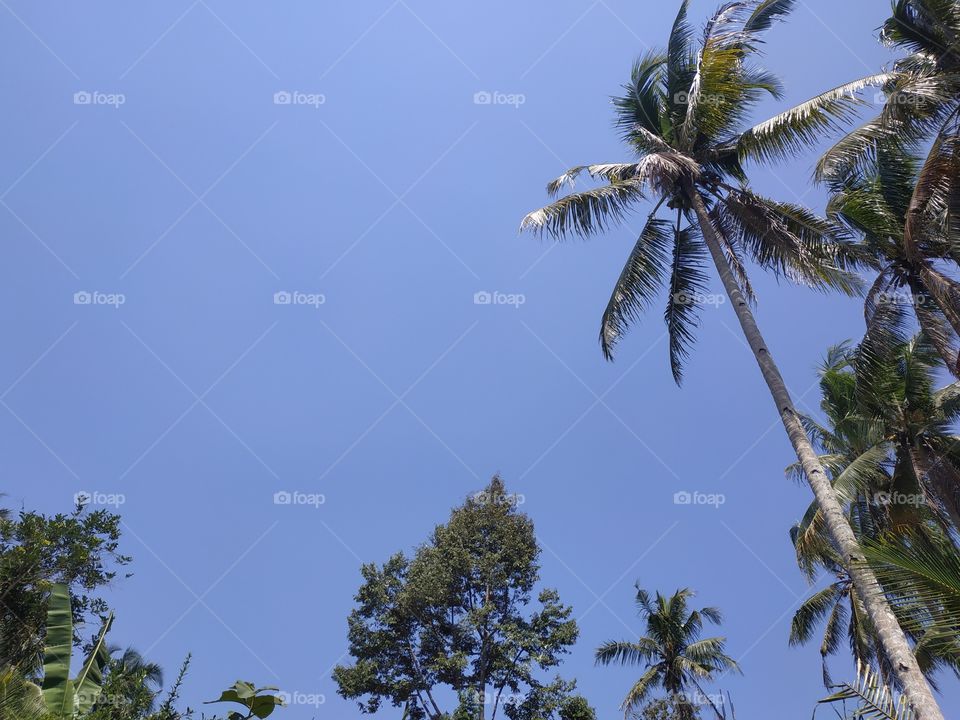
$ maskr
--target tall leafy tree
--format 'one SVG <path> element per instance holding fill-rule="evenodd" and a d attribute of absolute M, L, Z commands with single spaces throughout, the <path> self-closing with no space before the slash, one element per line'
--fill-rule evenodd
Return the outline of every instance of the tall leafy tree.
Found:
<path fill-rule="evenodd" d="M 502 481 L 495 477 L 487 488 L 453 510 L 448 523 L 438 526 L 411 559 L 399 552 L 381 566 L 371 564 L 362 566 L 363 582 L 348 620 L 349 651 L 354 664 L 337 666 L 333 674 L 341 696 L 358 700 L 362 712 L 375 713 L 384 701 L 403 708 L 412 720 L 454 717 L 495 720 L 500 711 L 512 720 L 592 720 L 593 712 L 583 699 L 573 694 L 575 683 L 543 678 L 544 672 L 555 668 L 577 639 L 578 629 L 570 607 L 562 604 L 555 589 L 535 590 L 539 579 L 539 549 L 531 520 L 518 511 L 516 497 L 508 494 Z M 444 686 L 458 698 L 454 706 L 445 708 Z"/>
<path fill-rule="evenodd" d="M 676 711 L 678 720 L 694 720 L 698 715 L 696 698 L 707 698 L 700 683 L 713 680 L 716 673 L 727 670 L 739 670 L 736 661 L 725 653 L 725 637 L 701 638 L 704 622 L 719 624 L 722 619 L 720 611 L 712 607 L 691 610 L 689 603 L 695 592 L 684 588 L 667 597 L 657 592 L 654 597 L 638 586 L 635 600 L 639 616 L 645 621 L 646 634 L 635 640 L 606 642 L 597 649 L 595 656 L 598 664 L 609 665 L 614 663 L 646 666 L 646 670 L 629 691 L 621 705 L 626 718 L 635 713 L 654 690 L 661 687 L 667 694 L 667 701 Z"/>
<path fill-rule="evenodd" d="M 668 290 L 665 314 L 674 377 L 679 380 L 698 320 L 695 299 L 708 282 L 707 257 L 715 266 L 832 536 L 860 594 L 882 646 L 895 663 L 900 681 L 922 720 L 940 720 L 942 715 L 901 630 L 869 567 L 856 563 L 862 552 L 803 427 L 778 368 L 749 307 L 752 294 L 744 266 L 744 257 L 777 274 L 819 288 L 855 292 L 859 283 L 849 272 L 867 260 L 852 245 L 844 230 L 801 207 L 763 197 L 749 188 L 744 164 L 748 161 L 767 162 L 786 158 L 809 147 L 812 141 L 852 118 L 861 103 L 855 93 L 867 86 L 885 84 L 891 77 L 884 73 L 838 87 L 757 125 L 744 126 L 751 111 L 763 95 L 781 96 L 778 79 L 755 64 L 763 33 L 791 10 L 794 0 L 732 1 L 721 6 L 698 38 L 688 20 L 685 0 L 675 21 L 666 51 L 649 51 L 635 65 L 624 95 L 615 100 L 618 126 L 635 158 L 629 162 L 575 167 L 547 186 L 550 193 L 557 193 L 585 171 L 604 185 L 570 194 L 527 216 L 521 227 L 557 237 L 593 235 L 624 219 L 629 210 L 652 194 L 653 208 L 630 254 L 602 317 L 600 343 L 608 358 L 625 330 L 652 304 L 665 284 Z M 668 220 L 660 216 L 665 207 L 674 213 Z"/>
<path fill-rule="evenodd" d="M 120 517 L 103 510 L 89 512 L 78 507 L 73 513 L 48 516 L 33 511 L 0 516 L 0 663 L 8 663 L 28 674 L 37 672 L 40 667 L 50 590 L 56 582 L 67 585 L 71 592 L 73 623 L 77 625 L 107 613 L 108 607 L 98 591 L 112 581 L 130 559 L 119 552 Z M 74 642 L 78 647 L 82 639 L 75 633 Z"/>

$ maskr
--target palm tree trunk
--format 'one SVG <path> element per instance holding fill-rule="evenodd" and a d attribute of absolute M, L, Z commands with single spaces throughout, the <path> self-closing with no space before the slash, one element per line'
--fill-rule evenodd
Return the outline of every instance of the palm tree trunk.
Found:
<path fill-rule="evenodd" d="M 700 224 L 703 236 L 745 336 L 773 398 L 785 429 L 812 489 L 830 535 L 842 552 L 845 566 L 863 602 L 881 645 L 890 659 L 908 700 L 913 706 L 919 720 L 945 720 L 918 665 L 910 646 L 889 605 L 872 570 L 863 561 L 862 551 L 822 466 L 802 426 L 785 383 L 768 349 L 751 310 L 735 279 L 722 249 L 720 239 L 701 196 L 689 180 L 686 189 Z"/>

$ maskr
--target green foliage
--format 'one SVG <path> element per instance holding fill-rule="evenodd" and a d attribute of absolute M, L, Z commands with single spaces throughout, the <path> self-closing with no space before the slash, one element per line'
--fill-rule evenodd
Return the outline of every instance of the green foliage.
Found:
<path fill-rule="evenodd" d="M 857 680 L 853 683 L 846 683 L 836 687 L 836 692 L 820 701 L 817 705 L 822 705 L 842 703 L 845 708 L 848 701 L 856 706 L 849 715 L 844 712 L 844 717 L 854 720 L 914 720 L 916 716 L 903 696 L 899 696 L 886 685 L 879 674 L 871 670 L 869 666 L 858 663 Z"/>
<path fill-rule="evenodd" d="M 586 174 L 600 185 L 571 193 L 524 217 L 520 228 L 562 239 L 571 236 L 589 237 L 620 223 L 634 207 L 652 198 L 654 206 L 615 285 L 601 321 L 600 342 L 604 355 L 611 360 L 618 341 L 667 290 L 664 318 L 668 330 L 671 368 L 678 384 L 699 323 L 699 299 L 708 288 L 704 234 L 716 235 L 744 295 L 753 296 L 744 263 L 748 258 L 775 275 L 822 290 L 832 289 L 851 294 L 860 292 L 860 281 L 853 271 L 874 261 L 851 241 L 845 228 L 802 207 L 763 198 L 748 190 L 745 163 L 752 160 L 771 161 L 795 156 L 849 120 L 862 103 L 857 94 L 868 86 L 889 81 L 885 74 L 841 86 L 750 128 L 745 122 L 764 95 L 779 98 L 783 92 L 777 79 L 754 64 L 767 29 L 792 11 L 794 0 L 752 0 L 722 4 L 700 36 L 689 21 L 687 0 L 683 1 L 664 51 L 650 51 L 636 62 L 623 94 L 613 100 L 618 130 L 635 158 L 629 162 L 574 167 L 546 187 L 552 197 Z M 663 207 L 673 212 L 668 220 L 657 215 Z M 699 205 L 706 209 L 709 219 L 694 212 Z"/>
<path fill-rule="evenodd" d="M 163 673 L 159 665 L 148 662 L 134 649 L 128 648 L 120 654 L 115 649 L 105 670 L 102 690 L 90 713 L 86 716 L 86 720 L 138 720 L 151 716 L 155 708 L 157 697 L 163 684 Z"/>
<path fill-rule="evenodd" d="M 348 620 L 350 651 L 355 663 L 336 667 L 334 674 L 340 696 L 358 700 L 362 712 L 375 713 L 383 702 L 406 707 L 410 719 L 446 717 L 434 690 L 442 685 L 453 690 L 459 698 L 454 717 L 482 717 L 488 710 L 491 720 L 500 709 L 514 720 L 561 718 L 576 720 L 588 717 L 586 703 L 572 695 L 574 684 L 557 679 L 545 685 L 538 675 L 557 666 L 578 635 L 577 625 L 554 589 L 535 590 L 539 577 L 538 548 L 531 520 L 517 509 L 517 497 L 509 494 L 500 478 L 494 478 L 488 487 L 453 510 L 448 523 L 438 526 L 410 560 L 400 552 L 381 566 L 370 564 L 361 567 L 363 582 Z"/>
<path fill-rule="evenodd" d="M 666 702 L 655 705 L 650 711 L 655 717 L 658 712 L 675 712 L 677 720 L 693 720 L 698 716 L 697 705 L 691 698 L 702 695 L 699 682 L 714 680 L 717 672 L 740 672 L 737 662 L 725 653 L 725 637 L 701 638 L 704 622 L 719 624 L 722 619 L 720 610 L 710 607 L 692 611 L 688 605 L 695 592 L 682 588 L 669 597 L 657 593 L 653 597 L 638 585 L 635 601 L 639 615 L 646 622 L 646 634 L 635 640 L 606 642 L 597 649 L 595 655 L 597 664 L 642 665 L 645 671 L 630 690 L 621 705 L 626 717 L 641 710 L 652 692 L 659 687 L 667 692 Z"/>
<path fill-rule="evenodd" d="M 955 671 L 960 667 L 960 559 L 960 554 L 949 538 L 909 531 L 898 536 L 889 534 L 864 544 L 864 552 L 867 560 L 874 569 L 892 603 L 904 618 L 901 623 L 919 638 L 917 652 L 944 658 L 951 662 Z"/>
<path fill-rule="evenodd" d="M 808 417 L 803 420 L 813 443 L 822 453 L 820 460 L 829 471 L 837 497 L 844 506 L 852 529 L 865 548 L 885 537 L 887 545 L 900 543 L 912 533 L 927 543 L 939 537 L 945 543 L 958 515 L 960 457 L 954 449 L 957 440 L 952 428 L 958 417 L 954 384 L 940 391 L 935 390 L 940 357 L 925 337 L 879 344 L 869 336 L 859 348 L 833 347 L 820 372 L 821 406 L 825 424 Z M 791 645 L 812 641 L 817 627 L 822 625 L 821 651 L 825 685 L 832 685 L 826 659 L 848 646 L 855 660 L 866 665 L 875 663 L 892 678 L 890 663 L 878 647 L 861 599 L 857 594 L 835 545 L 827 535 L 819 508 L 813 503 L 791 534 L 801 568 L 811 582 L 822 568 L 834 578 L 829 585 L 814 592 L 797 610 L 791 627 Z M 930 609 L 899 603 L 897 593 L 890 593 L 890 601 L 901 625 L 916 642 L 927 636 L 917 653 L 920 666 L 929 674 L 944 664 L 956 666 L 960 656 L 957 645 L 930 642 Z M 913 541 L 900 549 L 908 552 L 921 545 Z M 880 572 L 879 579 L 886 590 L 889 578 Z M 800 476 L 799 466 L 792 466 L 791 472 Z"/>
<path fill-rule="evenodd" d="M 218 699 L 206 702 L 205 704 L 227 703 L 240 705 L 244 709 L 242 713 L 234 710 L 228 711 L 227 720 L 250 720 L 255 717 L 261 720 L 270 716 L 277 707 L 285 705 L 282 696 L 273 693 L 279 692 L 279 688 L 268 686 L 257 688 L 254 684 L 244 681 L 237 681 L 234 685 L 223 691 Z"/>
<path fill-rule="evenodd" d="M 7 666 L 0 669 L 0 720 L 44 720 L 47 714 L 46 708 L 39 687 L 25 679 L 15 668 Z"/>
<path fill-rule="evenodd" d="M 956 242 L 957 223 L 950 219 L 951 194 L 959 192 L 952 187 L 960 165 L 935 153 L 924 165 L 898 138 L 878 144 L 875 160 L 868 171 L 831 182 L 832 195 L 828 208 L 828 215 L 858 235 L 863 249 L 875 258 L 880 271 L 866 297 L 865 310 L 868 343 L 888 352 L 893 344 L 905 342 L 903 327 L 908 313 L 912 315 L 951 373 L 960 377 L 956 339 L 960 326 L 960 286 L 948 274 L 960 259 Z M 940 144 L 941 150 L 953 152 L 952 143 Z"/>
<path fill-rule="evenodd" d="M 111 582 L 130 559 L 118 552 L 120 533 L 120 517 L 105 511 L 86 512 L 79 508 L 69 515 L 61 514 L 49 517 L 35 512 L 22 512 L 15 516 L 0 516 L 0 651 L 0 659 L 29 675 L 39 671 L 47 611 L 47 599 L 54 584 L 61 583 L 70 587 L 72 602 L 72 619 L 75 626 L 107 613 L 107 605 L 96 592 Z M 78 648 L 83 640 L 75 633 L 71 641 Z"/>
<path fill-rule="evenodd" d="M 78 675 L 70 678 L 73 633 L 72 626 L 71 600 L 68 585 L 58 583 L 53 586 L 48 603 L 49 607 L 46 622 L 46 642 L 43 655 L 43 678 L 41 687 L 43 700 L 50 720 L 68 720 L 85 715 L 94 705 L 102 690 L 103 671 L 110 660 L 105 638 L 112 622 L 112 614 L 106 618 Z"/>

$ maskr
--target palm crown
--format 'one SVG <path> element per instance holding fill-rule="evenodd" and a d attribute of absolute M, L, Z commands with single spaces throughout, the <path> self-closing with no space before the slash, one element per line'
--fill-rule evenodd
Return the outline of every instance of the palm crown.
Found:
<path fill-rule="evenodd" d="M 931 160 L 923 164 L 899 141 L 887 141 L 878 146 L 870 173 L 832 182 L 833 195 L 828 206 L 828 214 L 860 235 L 865 248 L 878 260 L 879 274 L 866 296 L 865 311 L 868 337 L 896 336 L 895 329 L 903 322 L 906 308 L 912 307 L 917 321 L 952 373 L 960 376 L 956 342 L 960 327 L 960 286 L 944 269 L 960 262 L 960 252 L 951 237 L 949 192 L 953 173 Z M 903 288 L 910 298 L 897 295 Z"/>
<path fill-rule="evenodd" d="M 600 343 L 609 360 L 621 335 L 650 305 L 666 284 L 668 291 L 665 319 L 669 331 L 671 368 L 678 383 L 698 322 L 697 301 L 709 282 L 705 267 L 707 256 L 701 234 L 706 212 L 742 292 L 750 299 L 753 295 L 743 263 L 746 257 L 773 273 L 820 289 L 835 288 L 851 294 L 859 289 L 858 279 L 850 271 L 867 260 L 843 228 L 797 205 L 768 199 L 748 189 L 744 162 L 780 160 L 806 148 L 811 142 L 853 116 L 861 102 L 856 93 L 867 85 L 888 82 L 888 75 L 877 75 L 838 87 L 746 130 L 745 121 L 763 96 L 782 97 L 780 81 L 754 63 L 764 31 L 793 8 L 795 0 L 756 0 L 725 3 L 707 24 L 699 40 L 687 18 L 688 1 L 684 0 L 672 29 L 667 50 L 649 52 L 637 61 L 623 95 L 614 99 L 617 126 L 636 159 L 631 162 L 574 167 L 547 186 L 554 197 L 583 173 L 606 184 L 567 195 L 527 216 L 520 227 L 558 237 L 595 234 L 624 219 L 635 204 L 649 197 L 654 204 L 602 316 Z M 659 216 L 664 207 L 674 211 L 667 219 Z"/>
<path fill-rule="evenodd" d="M 595 656 L 598 664 L 646 664 L 647 670 L 629 691 L 621 706 L 627 714 L 636 710 L 654 688 L 660 686 L 673 696 L 678 697 L 686 710 L 690 711 L 690 703 L 684 694 L 692 688 L 700 690 L 699 681 L 714 679 L 715 673 L 727 670 L 739 671 L 738 664 L 724 652 L 725 638 L 719 637 L 700 638 L 704 622 L 721 623 L 721 612 L 713 607 L 690 610 L 688 601 L 695 594 L 689 589 L 680 589 L 670 597 L 658 593 L 652 598 L 646 590 L 638 587 L 636 597 L 637 612 L 646 622 L 646 635 L 634 641 L 608 641 L 598 648 Z"/>

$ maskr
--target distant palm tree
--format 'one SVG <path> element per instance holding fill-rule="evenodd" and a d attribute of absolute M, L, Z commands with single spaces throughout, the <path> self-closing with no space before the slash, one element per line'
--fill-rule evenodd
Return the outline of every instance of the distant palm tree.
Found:
<path fill-rule="evenodd" d="M 634 712 L 653 690 L 659 687 L 665 690 L 675 702 L 680 712 L 680 720 L 690 720 L 697 717 L 696 706 L 690 695 L 705 698 L 700 682 L 712 680 L 717 672 L 728 670 L 740 671 L 736 661 L 724 653 L 725 637 L 700 638 L 705 620 L 718 625 L 722 620 L 720 610 L 710 607 L 694 610 L 688 609 L 688 600 L 696 594 L 688 589 L 682 589 L 668 597 L 657 593 L 652 599 L 646 590 L 637 587 L 636 602 L 639 615 L 646 623 L 646 635 L 631 641 L 608 641 L 598 648 L 595 654 L 597 664 L 643 664 L 648 668 L 627 694 L 621 706 L 626 716 Z"/>
<path fill-rule="evenodd" d="M 112 657 L 106 669 L 102 694 L 88 716 L 90 720 L 139 720 L 148 716 L 155 710 L 156 700 L 163 684 L 163 672 L 158 664 L 146 661 L 139 652 L 129 647 L 123 650 L 115 647 L 111 649 Z"/>
<path fill-rule="evenodd" d="M 782 377 L 750 309 L 751 290 L 742 260 L 745 256 L 774 273 L 820 288 L 856 292 L 860 285 L 850 271 L 866 260 L 839 228 L 802 207 L 765 198 L 748 188 L 745 161 L 769 161 L 792 156 L 841 122 L 849 120 L 860 105 L 855 93 L 867 86 L 887 83 L 892 76 L 882 74 L 844 85 L 750 128 L 742 124 L 763 95 L 781 96 L 778 79 L 753 64 L 764 31 L 793 8 L 794 0 L 755 0 L 725 3 L 707 24 L 699 44 L 695 43 L 684 0 L 672 29 L 666 52 L 650 51 L 636 63 L 624 96 L 615 100 L 618 127 L 637 158 L 631 162 L 575 167 L 550 184 L 547 191 L 555 195 L 585 171 L 605 185 L 570 194 L 527 216 L 520 227 L 562 238 L 572 234 L 588 237 L 623 219 L 629 210 L 652 194 L 654 206 L 615 286 L 601 321 L 600 343 L 608 359 L 624 331 L 646 311 L 666 283 L 668 294 L 665 313 L 674 378 L 679 381 L 698 321 L 697 300 L 708 284 L 707 254 L 717 270 L 831 534 L 852 577 L 887 655 L 894 659 L 900 681 L 922 720 L 942 720 L 942 715 L 904 636 L 869 567 L 855 562 L 862 552 L 804 429 Z M 671 220 L 657 216 L 664 206 L 674 212 Z"/>

